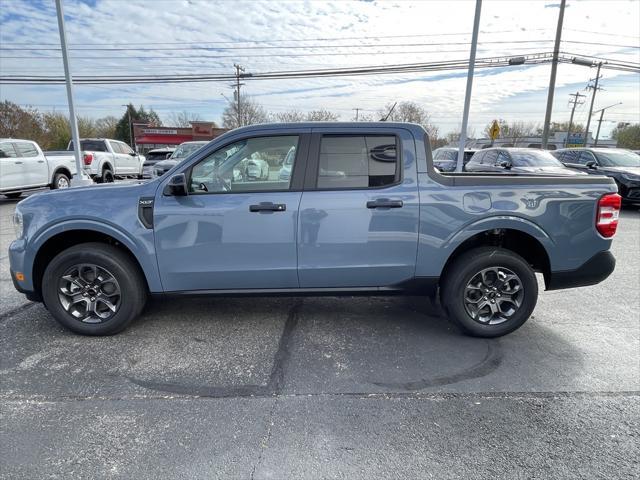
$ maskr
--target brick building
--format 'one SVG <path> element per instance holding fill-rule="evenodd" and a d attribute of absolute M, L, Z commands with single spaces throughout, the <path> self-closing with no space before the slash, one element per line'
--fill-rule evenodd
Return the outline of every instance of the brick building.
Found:
<path fill-rule="evenodd" d="M 191 141 L 211 140 L 225 133 L 228 129 L 214 127 L 214 122 L 198 121 L 192 121 L 190 127 L 154 127 L 147 124 L 133 123 L 135 145 L 137 151 L 144 154 L 150 150 L 167 146 L 176 146 L 184 142 Z"/>

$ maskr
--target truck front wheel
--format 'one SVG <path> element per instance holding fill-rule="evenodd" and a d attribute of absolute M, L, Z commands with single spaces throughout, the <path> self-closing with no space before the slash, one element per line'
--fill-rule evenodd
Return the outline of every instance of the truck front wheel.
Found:
<path fill-rule="evenodd" d="M 71 247 L 55 256 L 46 268 L 42 280 L 42 295 L 45 306 L 58 322 L 75 333 L 87 335 L 111 335 L 119 332 L 128 326 L 131 321 L 139 315 L 145 304 L 147 295 L 146 282 L 139 269 L 128 255 L 117 248 L 110 245 L 99 243 L 86 243 Z"/>
<path fill-rule="evenodd" d="M 468 251 L 455 258 L 445 272 L 441 284 L 441 301 L 450 318 L 467 334 L 480 337 L 498 337 L 514 331 L 525 323 L 531 315 L 537 302 L 538 288 L 535 273 L 526 261 L 512 251 L 496 247 L 480 247 Z"/>
<path fill-rule="evenodd" d="M 53 182 L 51 186 L 52 189 L 60 189 L 69 188 L 70 184 L 70 180 L 68 176 L 66 174 L 62 173 L 59 173 L 55 174 Z"/>

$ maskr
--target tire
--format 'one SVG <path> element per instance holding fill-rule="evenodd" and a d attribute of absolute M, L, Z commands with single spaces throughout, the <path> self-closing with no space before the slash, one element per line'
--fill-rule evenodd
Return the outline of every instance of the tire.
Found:
<path fill-rule="evenodd" d="M 7 193 L 3 194 L 8 198 L 11 199 L 15 199 L 19 198 L 22 194 L 22 192 L 14 192 L 12 193 Z"/>
<path fill-rule="evenodd" d="M 466 252 L 456 258 L 443 274 L 441 293 L 441 302 L 449 317 L 468 335 L 480 337 L 498 337 L 509 333 L 519 328 L 529 319 L 536 305 L 538 294 L 538 285 L 534 271 L 524 259 L 512 251 L 496 247 L 479 247 Z M 472 315 L 477 315 L 475 320 Z"/>
<path fill-rule="evenodd" d="M 53 182 L 51 186 L 51 189 L 60 189 L 69 188 L 70 184 L 70 180 L 68 176 L 66 174 L 62 173 L 56 173 L 54 176 Z"/>
<path fill-rule="evenodd" d="M 61 325 L 78 334 L 98 336 L 115 334 L 123 330 L 140 314 L 146 302 L 147 294 L 146 282 L 139 268 L 126 253 L 113 246 L 101 243 L 85 243 L 71 247 L 55 256 L 46 268 L 42 280 L 42 295 L 44 304 L 52 315 Z M 66 301 L 72 297 L 81 299 L 65 308 L 62 301 Z M 91 280 L 92 275 L 96 283 L 103 283 L 100 288 L 86 287 L 94 284 Z M 109 300 L 116 310 L 112 311 L 102 299 Z M 93 310 L 89 313 L 89 301 L 95 298 Z M 78 265 L 84 272 L 79 276 L 74 273 L 78 271 Z M 70 281 L 65 279 L 73 278 L 75 274 L 76 280 Z M 105 281 L 110 276 L 114 279 Z M 95 271 L 90 266 L 96 266 Z"/>
<path fill-rule="evenodd" d="M 107 167 L 104 167 L 102 173 L 99 184 L 100 183 L 113 183 L 114 181 L 114 175 L 112 171 Z"/>

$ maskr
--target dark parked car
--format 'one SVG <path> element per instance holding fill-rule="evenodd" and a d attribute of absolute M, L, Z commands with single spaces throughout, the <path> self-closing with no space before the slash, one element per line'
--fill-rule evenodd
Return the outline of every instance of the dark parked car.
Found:
<path fill-rule="evenodd" d="M 148 151 L 145 156 L 146 159 L 143 165 L 143 178 L 152 178 L 152 173 L 153 167 L 160 161 L 166 160 L 172 155 L 176 148 L 170 147 L 165 147 Z"/>
<path fill-rule="evenodd" d="M 542 150 L 530 148 L 490 148 L 475 153 L 465 167 L 465 171 L 472 172 L 513 173 L 519 173 L 561 176 L 581 175 L 581 173 L 571 169 L 567 168 L 550 153 Z"/>
<path fill-rule="evenodd" d="M 433 158 L 434 166 L 442 172 L 451 172 L 455 171 L 457 164 L 458 149 L 450 147 L 441 147 L 433 151 Z M 474 149 L 464 149 L 463 168 L 477 151 Z"/>
<path fill-rule="evenodd" d="M 155 178 L 161 176 L 182 161 L 208 143 L 205 141 L 193 141 L 191 142 L 185 142 L 179 145 L 168 159 L 157 162 L 154 166 L 151 176 Z"/>
<path fill-rule="evenodd" d="M 624 203 L 640 203 L 640 155 L 626 149 L 600 148 L 574 148 L 570 149 L 562 149 L 554 152 L 554 156 L 560 160 L 567 167 L 590 174 L 605 175 L 614 179 L 618 185 L 618 189 Z"/>

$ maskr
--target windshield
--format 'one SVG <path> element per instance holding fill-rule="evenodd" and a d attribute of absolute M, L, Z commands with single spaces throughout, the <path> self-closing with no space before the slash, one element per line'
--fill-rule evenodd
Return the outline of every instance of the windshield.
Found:
<path fill-rule="evenodd" d="M 184 158 L 190 155 L 199 149 L 207 143 L 189 143 L 187 144 L 183 144 L 179 145 L 170 158 L 174 159 L 179 158 Z"/>
<path fill-rule="evenodd" d="M 596 152 L 598 159 L 602 166 L 629 167 L 640 167 L 640 155 L 627 151 L 619 151 L 603 152 Z"/>
<path fill-rule="evenodd" d="M 529 152 L 509 151 L 512 158 L 512 166 L 519 167 L 563 167 L 563 164 L 557 160 L 554 156 L 549 153 L 544 151 L 536 152 Z"/>

